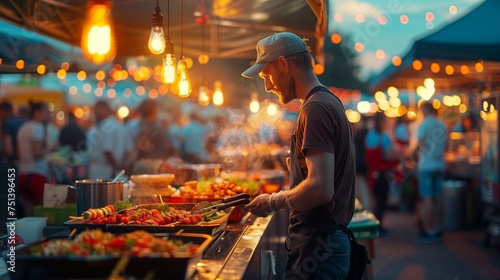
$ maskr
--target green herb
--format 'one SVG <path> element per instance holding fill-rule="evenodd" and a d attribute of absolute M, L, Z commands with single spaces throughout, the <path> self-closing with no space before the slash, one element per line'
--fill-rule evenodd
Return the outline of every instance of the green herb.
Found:
<path fill-rule="evenodd" d="M 129 200 L 121 200 L 119 201 L 118 201 L 114 204 L 115 212 L 119 212 L 120 211 L 131 207 L 132 205 Z"/>

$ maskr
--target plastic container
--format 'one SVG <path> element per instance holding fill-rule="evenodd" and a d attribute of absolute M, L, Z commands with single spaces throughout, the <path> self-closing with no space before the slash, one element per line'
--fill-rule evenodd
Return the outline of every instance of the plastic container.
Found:
<path fill-rule="evenodd" d="M 11 227 L 11 223 L 15 223 L 15 234 L 19 235 L 23 240 L 25 244 L 29 244 L 33 243 L 37 241 L 43 237 L 43 229 L 47 224 L 47 217 L 26 217 L 18 220 L 6 222 L 7 232 L 11 232 L 12 228 Z"/>
<path fill-rule="evenodd" d="M 72 204 L 67 204 L 62 207 L 50 207 L 34 206 L 33 209 L 35 217 L 47 217 L 47 225 L 63 225 L 63 223 L 69 220 L 69 216 L 73 216 L 77 215 L 77 208 L 75 203 L 70 203 Z"/>

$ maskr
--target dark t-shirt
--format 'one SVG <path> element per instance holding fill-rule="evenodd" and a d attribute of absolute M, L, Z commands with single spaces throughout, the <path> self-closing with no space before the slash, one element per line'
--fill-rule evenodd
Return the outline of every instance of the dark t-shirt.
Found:
<path fill-rule="evenodd" d="M 2 131 L 4 135 L 8 135 L 11 137 L 13 148 L 12 146 L 14 153 L 13 158 L 15 159 L 19 159 L 19 154 L 17 148 L 17 133 L 19 129 L 26 121 L 25 119 L 19 118 L 15 116 L 12 116 L 6 120 L 2 123 Z"/>
<path fill-rule="evenodd" d="M 76 123 L 71 122 L 61 129 L 59 136 L 59 142 L 61 146 L 68 146 L 74 151 L 81 151 L 86 150 L 86 135 L 84 130 Z"/>
<path fill-rule="evenodd" d="M 322 150 L 334 154 L 335 159 L 334 168 L 334 186 L 334 194 L 333 198 L 325 207 L 329 215 L 335 222 L 346 225 L 351 221 L 354 210 L 355 188 L 355 153 L 353 145 L 353 138 L 351 128 L 346 116 L 344 108 L 339 99 L 331 93 L 326 91 L 321 90 L 312 95 L 303 105 L 298 117 L 295 133 L 296 139 L 296 148 L 299 160 L 304 176 L 307 177 L 308 173 L 307 167 L 305 163 L 305 155 L 308 149 L 313 149 Z"/>

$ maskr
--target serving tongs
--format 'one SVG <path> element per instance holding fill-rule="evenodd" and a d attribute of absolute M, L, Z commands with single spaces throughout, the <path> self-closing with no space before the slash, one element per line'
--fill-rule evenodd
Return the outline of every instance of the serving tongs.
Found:
<path fill-rule="evenodd" d="M 191 211 L 192 214 L 202 214 L 216 211 L 225 209 L 233 206 L 244 205 L 250 203 L 250 195 L 247 193 L 242 193 L 229 197 L 228 197 L 218 201 L 210 202 L 207 201 L 199 203 L 194 206 Z"/>

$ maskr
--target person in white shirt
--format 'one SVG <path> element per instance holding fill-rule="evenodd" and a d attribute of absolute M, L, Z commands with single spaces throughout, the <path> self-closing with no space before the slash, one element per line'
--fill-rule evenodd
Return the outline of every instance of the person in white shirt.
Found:
<path fill-rule="evenodd" d="M 26 217 L 32 215 L 32 206 L 41 205 L 43 200 L 44 185 L 48 182 L 49 173 L 49 169 L 47 161 L 45 157 L 48 152 L 55 148 L 48 145 L 47 136 L 47 124 L 50 118 L 50 113 L 47 104 L 43 102 L 30 103 L 30 119 L 21 126 L 17 134 L 17 144 L 19 156 L 19 187 Z"/>
<path fill-rule="evenodd" d="M 87 139 L 90 154 L 89 167 L 89 175 L 90 179 L 111 179 L 120 169 L 128 169 L 133 159 L 133 144 L 130 136 L 123 125 L 117 120 L 108 104 L 104 101 L 98 101 L 94 107 L 94 112 L 96 120 L 96 125 L 88 132 Z"/>

